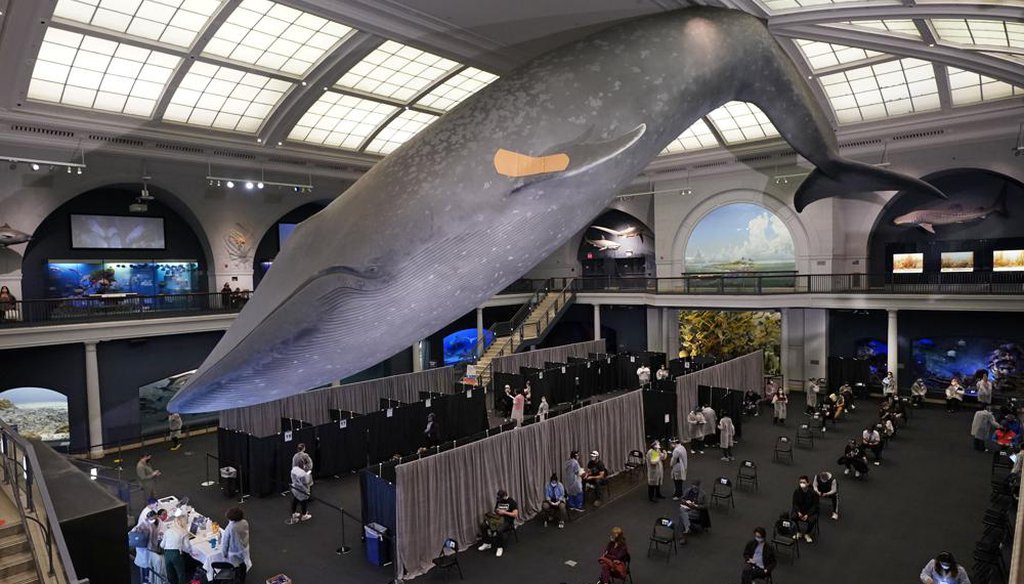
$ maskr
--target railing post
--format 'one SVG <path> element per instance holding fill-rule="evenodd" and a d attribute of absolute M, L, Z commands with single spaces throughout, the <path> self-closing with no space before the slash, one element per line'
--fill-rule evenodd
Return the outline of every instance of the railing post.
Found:
<path fill-rule="evenodd" d="M 25 471 L 25 483 L 26 501 L 27 507 L 30 512 L 35 512 L 34 504 L 34 500 L 32 492 L 33 475 L 33 470 L 31 464 L 30 465 L 27 460 L 24 465 Z"/>

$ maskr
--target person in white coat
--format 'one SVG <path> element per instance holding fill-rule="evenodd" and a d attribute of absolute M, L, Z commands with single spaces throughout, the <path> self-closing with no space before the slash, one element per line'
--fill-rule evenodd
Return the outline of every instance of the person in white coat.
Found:
<path fill-rule="evenodd" d="M 920 407 L 926 397 L 928 389 L 923 379 L 919 378 L 911 385 L 911 402 L 914 407 Z"/>
<path fill-rule="evenodd" d="M 993 433 L 999 426 L 992 411 L 987 407 L 979 410 L 974 414 L 971 427 L 971 432 L 973 439 L 974 449 L 981 452 L 988 452 L 988 444 Z"/>
<path fill-rule="evenodd" d="M 542 396 L 540 402 L 538 406 L 537 416 L 538 422 L 542 422 L 546 420 L 549 412 L 549 405 L 547 401 L 545 396 Z"/>
<path fill-rule="evenodd" d="M 640 388 L 645 388 L 650 384 L 651 374 L 650 368 L 645 364 L 641 364 L 636 372 L 638 379 Z"/>
<path fill-rule="evenodd" d="M 771 399 L 773 406 L 773 424 L 779 423 L 784 424 L 787 416 L 788 395 L 786 393 L 781 387 L 776 390 Z"/>
<path fill-rule="evenodd" d="M 715 446 L 717 441 L 717 433 L 718 425 L 717 414 L 709 405 L 705 405 L 701 410 L 705 420 L 705 448 L 711 448 Z"/>
<path fill-rule="evenodd" d="M 986 408 L 992 404 L 993 392 L 993 385 L 989 379 L 987 371 L 984 371 L 982 375 L 976 382 L 977 397 L 979 404 L 982 408 Z"/>
<path fill-rule="evenodd" d="M 672 439 L 673 448 L 670 461 L 671 471 L 671 476 L 674 485 L 673 500 L 677 501 L 682 497 L 683 491 L 683 487 L 687 477 L 688 458 L 686 448 L 676 439 Z"/>
<path fill-rule="evenodd" d="M 700 406 L 698 406 L 687 415 L 687 421 L 689 425 L 691 437 L 690 444 L 691 453 L 704 453 L 703 448 L 703 444 L 705 433 L 705 419 Z"/>
<path fill-rule="evenodd" d="M 647 469 L 648 494 L 650 502 L 656 502 L 656 500 L 665 498 L 661 493 L 661 486 L 663 482 L 664 467 L 663 462 L 665 457 L 665 453 L 661 448 L 659 441 L 655 440 L 646 453 L 645 460 Z"/>
<path fill-rule="evenodd" d="M 897 392 L 896 382 L 892 370 L 886 374 L 881 383 L 883 396 L 895 396 Z"/>
<path fill-rule="evenodd" d="M 951 380 L 945 391 L 946 402 L 947 404 L 947 412 L 950 413 L 955 412 L 960 410 L 964 399 L 964 390 L 958 378 L 954 377 Z"/>
<path fill-rule="evenodd" d="M 807 413 L 811 415 L 818 410 L 818 395 L 821 390 L 816 378 L 809 378 L 807 385 L 806 394 Z"/>
<path fill-rule="evenodd" d="M 721 460 L 726 461 L 733 461 L 735 458 L 732 453 L 732 448 L 735 443 L 735 428 L 733 422 L 726 412 L 724 412 L 718 422 L 719 438 L 719 445 L 723 453 Z"/>

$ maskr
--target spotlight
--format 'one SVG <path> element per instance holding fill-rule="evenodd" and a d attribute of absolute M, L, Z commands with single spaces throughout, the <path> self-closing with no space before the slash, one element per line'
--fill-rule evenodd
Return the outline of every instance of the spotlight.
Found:
<path fill-rule="evenodd" d="M 296 186 L 297 187 L 293 187 L 293 191 L 297 193 L 300 192 L 300 188 Z"/>
<path fill-rule="evenodd" d="M 265 185 L 264 184 L 263 182 L 258 182 L 256 186 L 257 186 L 258 189 L 263 189 Z"/>
<path fill-rule="evenodd" d="M 214 182 L 213 180 L 209 180 L 209 186 L 214 186 Z"/>
<path fill-rule="evenodd" d="M 230 181 L 227 181 L 226 185 L 230 190 L 230 188 L 234 188 L 234 182 L 229 180 Z"/>
<path fill-rule="evenodd" d="M 67 174 L 72 174 L 72 170 L 71 167 L 67 167 L 66 170 Z"/>
<path fill-rule="evenodd" d="M 223 186 L 222 185 L 222 182 L 219 180 L 216 181 L 216 186 L 219 187 Z"/>
<path fill-rule="evenodd" d="M 251 182 L 246 182 L 245 184 L 245 188 L 248 190 L 252 190 L 254 188 L 254 184 Z"/>
<path fill-rule="evenodd" d="M 31 165 L 31 169 L 34 171 L 38 171 L 40 168 L 39 164 L 35 163 L 32 163 Z"/>
<path fill-rule="evenodd" d="M 77 175 L 82 175 L 83 173 L 82 167 L 81 169 L 80 166 L 77 170 Z"/>

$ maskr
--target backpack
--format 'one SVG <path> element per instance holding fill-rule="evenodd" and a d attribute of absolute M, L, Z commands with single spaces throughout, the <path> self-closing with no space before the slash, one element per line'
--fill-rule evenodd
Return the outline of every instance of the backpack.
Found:
<path fill-rule="evenodd" d="M 149 541 L 149 534 L 147 531 L 141 530 L 136 527 L 129 531 L 128 536 L 128 545 L 132 548 L 147 548 Z"/>

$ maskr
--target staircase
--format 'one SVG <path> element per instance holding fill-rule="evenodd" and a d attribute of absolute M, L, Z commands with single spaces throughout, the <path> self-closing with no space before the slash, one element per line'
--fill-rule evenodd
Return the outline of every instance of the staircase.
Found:
<path fill-rule="evenodd" d="M 4 524 L 0 529 L 0 584 L 39 584 L 34 560 L 27 535 L 21 522 Z"/>

